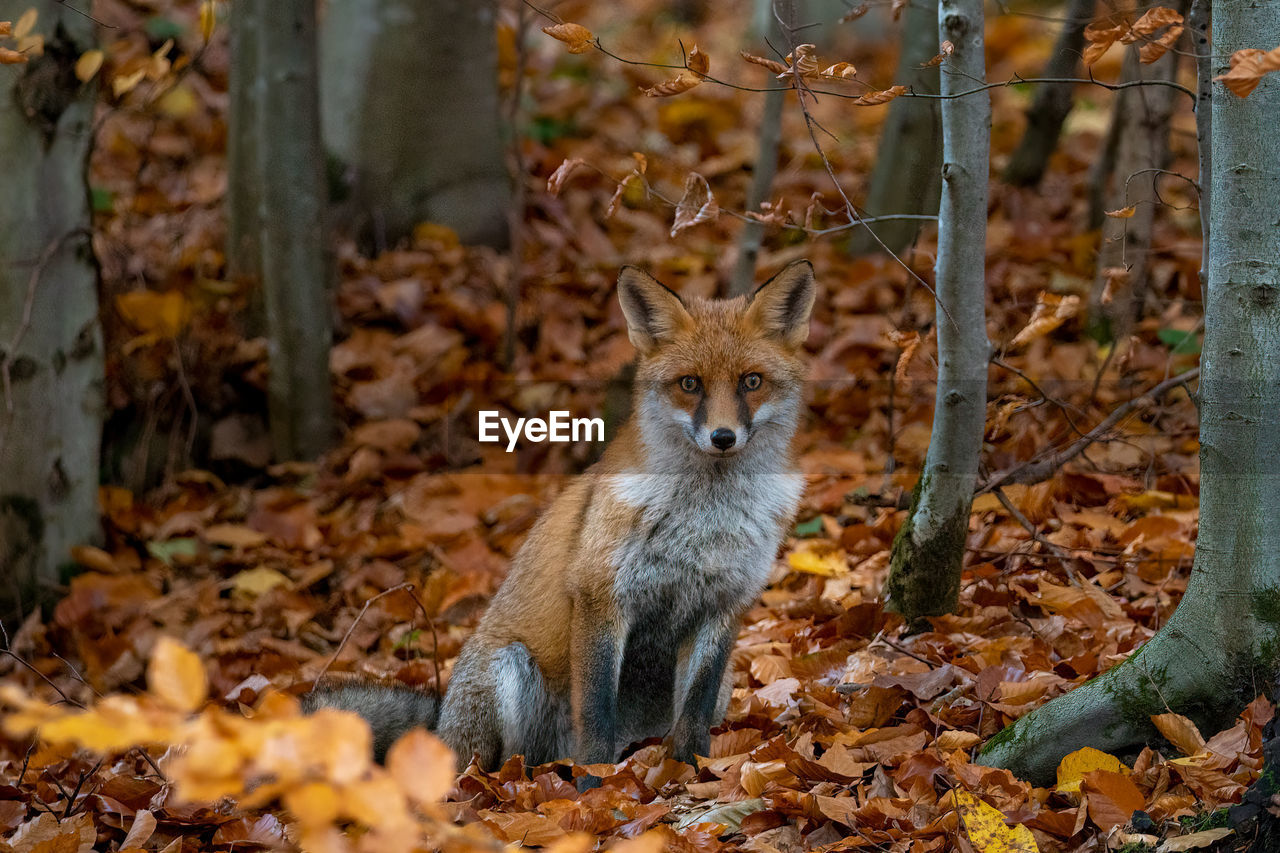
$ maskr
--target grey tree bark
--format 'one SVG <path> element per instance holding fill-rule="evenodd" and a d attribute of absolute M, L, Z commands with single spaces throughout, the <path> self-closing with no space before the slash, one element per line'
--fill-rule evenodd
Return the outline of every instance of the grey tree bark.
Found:
<path fill-rule="evenodd" d="M 1199 272 L 1202 300 L 1207 302 L 1208 252 L 1211 241 L 1210 217 L 1211 197 L 1210 179 L 1212 156 L 1211 132 L 1212 128 L 1212 93 L 1213 59 L 1211 52 L 1210 30 L 1212 18 L 1211 0 L 1193 0 L 1187 22 L 1189 37 L 1195 55 L 1197 75 L 1196 126 L 1198 165 L 1199 212 L 1202 231 L 1202 262 Z"/>
<path fill-rule="evenodd" d="M 938 252 L 935 270 L 938 373 L 934 418 L 924 470 L 918 483 L 907 520 L 894 539 L 887 587 L 888 608 L 902 614 L 910 624 L 954 610 L 957 601 L 963 554 L 985 423 L 989 347 L 985 323 L 985 248 L 991 112 L 989 95 L 985 92 L 942 101 L 943 160 Z M 941 0 L 938 9 L 940 39 L 952 41 L 954 52 L 942 65 L 941 86 L 944 95 L 970 89 L 985 78 L 982 0 Z"/>
<path fill-rule="evenodd" d="M 1274 117 L 1280 110 L 1280 78 L 1269 74 L 1249 97 L 1241 100 L 1216 83 L 1212 92 L 1212 198 L 1207 311 L 1201 369 L 1201 511 L 1196 554 L 1186 593 L 1169 622 L 1125 662 L 1015 722 L 989 741 L 980 759 L 985 764 L 1007 767 L 1026 780 L 1049 780 L 1062 756 L 1084 745 L 1112 751 L 1155 738 L 1149 715 L 1172 710 L 1189 716 L 1207 731 L 1227 723 L 1256 693 L 1268 691 L 1280 669 L 1280 508 L 1280 224 L 1276 218 L 1276 198 L 1280 197 L 1280 138 L 1274 132 Z M 1236 50 L 1280 43 L 1280 2 L 1224 4 L 1215 9 L 1213 59 L 1217 75 L 1227 71 L 1229 56 Z"/>
<path fill-rule="evenodd" d="M 307 459 L 317 457 L 331 445 L 334 433 L 329 356 L 332 339 L 332 311 L 329 289 L 331 275 L 325 228 L 327 199 L 320 134 L 317 69 L 315 0 L 247 0 L 250 4 L 271 3 L 258 9 L 258 105 L 254 154 L 261 186 L 259 217 L 262 273 L 270 367 L 268 390 L 270 430 L 276 459 Z"/>
<path fill-rule="evenodd" d="M 374 249 L 392 245 L 420 222 L 432 221 L 454 228 L 464 242 L 504 247 L 508 242 L 507 215 L 511 192 L 500 133 L 494 0 L 344 0 L 328 3 L 322 35 L 321 76 L 324 139 L 329 154 L 338 161 L 349 196 L 343 205 L 345 227 Z"/>
<path fill-rule="evenodd" d="M 0 241 L 0 616 L 26 611 L 53 592 L 74 545 L 91 542 L 100 535 L 97 506 L 100 441 L 103 415 L 103 349 L 97 313 L 97 268 L 90 239 L 90 205 L 86 171 L 91 144 L 94 86 L 81 84 L 74 75 L 75 60 L 95 43 L 92 20 L 55 0 L 0 0 L 0 20 L 17 20 L 29 7 L 38 10 L 36 30 L 45 37 L 44 53 L 25 64 L 0 66 Z"/>
<path fill-rule="evenodd" d="M 940 122 L 940 101 L 930 98 L 897 98 L 890 105 L 878 148 L 865 205 L 867 215 L 916 214 L 931 215 L 938 212 L 941 183 L 942 144 Z M 939 68 L 920 68 L 940 51 L 938 8 L 927 0 L 908 4 L 902 20 L 902 44 L 894 83 L 910 86 L 916 93 L 935 94 L 939 92 Z M 869 227 L 889 251 L 896 252 L 906 248 L 917 238 L 921 225 L 920 221 L 898 220 L 877 223 Z M 880 250 L 880 244 L 864 229 L 857 229 L 848 241 L 848 251 L 859 255 Z"/>
<path fill-rule="evenodd" d="M 1041 83 L 1027 112 L 1027 127 L 1006 168 L 1004 179 L 1015 186 L 1036 186 L 1042 178 L 1057 144 L 1063 124 L 1073 105 L 1074 83 Z M 1065 19 L 1042 76 L 1046 78 L 1069 78 L 1075 76 L 1080 63 L 1085 28 L 1092 20 L 1096 0 L 1069 0 L 1064 9 Z"/>
<path fill-rule="evenodd" d="M 257 126 L 259 88 L 258 47 L 257 40 L 263 4 L 254 0 L 237 3 L 231 8 L 229 22 L 231 58 L 229 89 L 229 124 L 233 132 L 228 134 L 227 147 L 228 184 L 226 202 L 227 224 L 226 257 L 228 275 L 234 280 L 248 284 L 258 295 L 261 282 L 260 205 L 259 168 L 257 164 L 257 135 L 249 130 Z M 258 308 L 255 313 L 261 314 L 261 300 L 257 298 Z"/>
<path fill-rule="evenodd" d="M 758 211 L 761 204 L 767 200 L 776 174 L 781 137 L 781 121 L 786 92 L 779 87 L 773 87 L 764 95 L 764 106 L 758 133 L 758 149 L 751 183 L 746 200 L 746 211 Z M 750 293 L 755 283 L 755 272 L 764 237 L 764 224 L 751 221 L 745 223 L 739 237 L 738 253 L 731 276 L 728 296 L 734 297 Z M 755 0 L 752 27 L 752 41 L 762 42 L 778 29 L 774 11 L 776 5 L 778 16 L 785 26 L 795 26 L 795 0 L 759 0 Z"/>

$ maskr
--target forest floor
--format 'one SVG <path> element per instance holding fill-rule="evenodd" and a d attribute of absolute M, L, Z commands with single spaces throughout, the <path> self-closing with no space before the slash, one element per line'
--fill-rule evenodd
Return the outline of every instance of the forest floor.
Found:
<path fill-rule="evenodd" d="M 536 515 L 599 448 L 538 444 L 513 453 L 474 441 L 475 410 L 604 412 L 610 383 L 633 356 L 611 285 L 621 263 L 639 263 L 681 292 L 711 295 L 728 273 L 741 220 L 727 213 L 670 237 L 673 207 L 633 181 L 610 216 L 610 198 L 643 156 L 649 185 L 674 201 L 691 170 L 706 177 L 723 211 L 741 211 L 755 152 L 760 95 L 707 83 L 674 99 L 641 96 L 664 72 L 590 53 L 574 56 L 533 28 L 521 107 L 528 202 L 520 257 L 460 245 L 448 229 L 424 224 L 408 244 L 366 259 L 345 243 L 337 247 L 339 336 L 331 361 L 343 429 L 341 445 L 317 464 L 272 464 L 263 421 L 265 343 L 244 333 L 248 295 L 223 272 L 227 55 L 224 27 L 203 47 L 194 2 L 101 0 L 94 14 L 116 25 L 101 74 L 109 81 L 144 67 L 170 36 L 174 66 L 124 93 L 104 85 L 92 169 L 111 413 L 102 499 L 106 544 L 76 553 L 82 567 L 51 614 L 10 630 L 2 680 L 48 699 L 89 705 L 138 692 L 160 636 L 174 637 L 202 659 L 215 705 L 247 711 L 273 690 L 299 693 L 323 672 L 438 688 Z M 1186 588 L 1198 511 L 1197 413 L 1184 388 L 1135 409 L 1079 456 L 1038 482 L 983 493 L 974 501 L 959 612 L 910 637 L 880 605 L 890 546 L 927 447 L 933 400 L 933 300 L 894 259 L 845 255 L 841 233 L 815 239 L 771 226 L 760 269 L 808 256 L 822 284 L 811 333 L 810 409 L 797 446 L 808 486 L 801 516 L 733 652 L 734 702 L 697 768 L 670 761 L 660 743 L 643 744 L 605 775 L 603 788 L 578 796 L 567 764 L 464 771 L 446 795 L 446 816 L 483 825 L 499 841 L 545 846 L 581 831 L 597 839 L 632 838 L 652 828 L 674 850 L 792 851 L 817 848 L 910 851 L 1033 849 L 1003 824 L 1026 827 L 1041 851 L 1105 850 L 1137 807 L 1158 839 L 1212 828 L 1257 775 L 1270 704 L 1259 698 L 1226 731 L 1199 733 L 1182 718 L 1161 721 L 1167 739 L 1131 755 L 1079 757 L 1059 786 L 1043 788 L 973 762 L 977 749 L 1008 722 L 1121 661 L 1165 622 Z M 1157 214 L 1147 307 L 1130 340 L 1114 351 L 1088 335 L 1085 316 L 1100 236 L 1085 222 L 1090 173 L 1108 123 L 1112 93 L 1084 86 L 1049 174 L 1038 190 L 1012 189 L 995 178 L 1020 134 L 1029 86 L 993 90 L 993 177 L 988 215 L 988 329 L 994 348 L 983 481 L 1076 440 L 1118 407 L 1198 361 L 1200 229 L 1192 188 L 1171 180 Z M 290 816 L 280 803 L 185 805 L 172 793 L 163 745 L 110 758 L 0 733 L 0 850 L 41 821 L 92 846 L 179 850 L 282 846 Z M 668 63 L 695 40 L 726 80 L 767 86 L 769 73 L 737 59 L 745 10 L 689 25 L 640 0 L 607 22 L 592 3 L 563 3 L 556 12 L 592 28 L 616 54 Z M 828 227 L 839 197 L 789 95 L 774 200 L 798 222 Z M 863 198 L 885 109 L 824 98 L 812 107 L 832 169 L 851 199 Z M 1000 15 L 987 24 L 989 80 L 1035 74 L 1048 54 L 1054 27 L 1032 16 Z M 871 90 L 892 84 L 896 30 L 882 8 L 840 30 L 823 55 L 854 63 Z M 1195 139 L 1190 110 L 1178 104 L 1170 169 L 1195 177 Z M 514 364 L 503 366 L 507 286 L 521 281 Z M 926 227 L 904 265 L 931 282 L 935 234 Z M 555 196 L 545 182 L 570 158 L 584 161 Z M 1093 67 L 1099 80 L 1119 76 L 1118 48 Z M 504 38 L 503 73 L 509 86 L 516 67 L 513 40 Z"/>

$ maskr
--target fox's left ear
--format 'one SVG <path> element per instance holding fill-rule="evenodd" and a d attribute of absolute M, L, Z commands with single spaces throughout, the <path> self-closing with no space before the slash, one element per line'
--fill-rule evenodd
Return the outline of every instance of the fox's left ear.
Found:
<path fill-rule="evenodd" d="M 816 297 L 816 286 L 812 264 L 807 260 L 799 260 L 791 263 L 757 289 L 752 296 L 748 311 L 748 318 L 763 330 L 779 337 L 790 347 L 797 348 L 808 338 L 810 314 Z"/>
<path fill-rule="evenodd" d="M 692 321 L 680 297 L 649 274 L 633 266 L 624 266 L 620 272 L 618 282 L 619 301 L 627 323 L 630 340 L 642 354 L 647 354 Z"/>

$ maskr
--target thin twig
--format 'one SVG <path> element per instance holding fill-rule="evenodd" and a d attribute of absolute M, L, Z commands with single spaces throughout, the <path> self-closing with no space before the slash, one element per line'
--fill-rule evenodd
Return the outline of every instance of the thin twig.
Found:
<path fill-rule="evenodd" d="M 312 693 L 320 684 L 323 677 L 341 653 L 361 620 L 371 605 L 380 599 L 400 590 L 413 590 L 413 584 L 406 582 L 390 588 L 368 599 L 355 619 L 349 627 L 335 651 L 317 675 L 308 694 Z"/>
<path fill-rule="evenodd" d="M 1094 428 L 1063 450 L 1051 449 L 1028 461 L 994 475 L 978 487 L 977 494 L 992 491 L 1008 483 L 1036 483 L 1048 478 L 1056 470 L 1082 453 L 1094 443 L 1100 441 L 1105 433 L 1134 411 L 1153 402 L 1172 388 L 1184 385 L 1199 378 L 1201 368 L 1197 367 L 1166 380 L 1119 406 Z"/>
<path fill-rule="evenodd" d="M 1079 580 L 1074 570 L 1069 564 L 1069 556 L 1061 549 L 1042 535 L 1039 530 L 1012 502 L 1001 488 L 997 486 L 992 491 L 1003 506 L 1015 520 L 1025 528 L 1034 540 L 1060 560 L 1071 582 L 1078 585 Z"/>

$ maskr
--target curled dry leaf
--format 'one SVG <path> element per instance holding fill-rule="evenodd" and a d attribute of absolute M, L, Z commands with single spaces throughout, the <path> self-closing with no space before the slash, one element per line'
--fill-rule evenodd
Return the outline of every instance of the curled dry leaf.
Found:
<path fill-rule="evenodd" d="M 1126 33 L 1128 29 L 1124 23 L 1094 22 L 1086 27 L 1084 34 L 1085 39 L 1088 43 L 1083 52 L 1082 57 L 1085 65 L 1091 65 L 1099 59 L 1110 47 L 1117 40 Z"/>
<path fill-rule="evenodd" d="M 690 52 L 686 61 L 687 68 L 677 76 L 642 91 L 645 95 L 651 97 L 664 97 L 678 94 L 688 91 L 701 83 L 709 69 L 709 57 L 695 45 Z"/>
<path fill-rule="evenodd" d="M 685 183 L 684 193 L 677 206 L 674 222 L 669 235 L 673 237 L 682 230 L 697 224 L 714 219 L 719 213 L 718 205 L 705 178 L 696 172 L 690 172 Z"/>
<path fill-rule="evenodd" d="M 1141 63 L 1148 64 L 1153 63 L 1171 49 L 1183 32 L 1183 26 L 1179 24 L 1170 27 L 1164 34 L 1157 39 L 1148 42 L 1139 46 L 1139 58 Z"/>
<path fill-rule="evenodd" d="M 1216 77 L 1214 81 L 1220 81 L 1234 94 L 1241 98 L 1246 97 L 1257 87 L 1263 75 L 1280 69 L 1280 46 L 1268 51 L 1257 49 L 1246 49 L 1234 52 L 1230 58 L 1230 69 L 1227 74 Z"/>
<path fill-rule="evenodd" d="M 1157 6 L 1150 9 L 1137 20 L 1128 30 L 1121 39 L 1122 43 L 1129 44 L 1148 37 L 1164 27 L 1172 25 L 1177 26 L 1180 33 L 1183 20 L 1183 16 L 1175 10 L 1170 8 Z"/>
<path fill-rule="evenodd" d="M 850 79 L 856 76 L 857 72 L 856 68 L 853 64 L 846 62 L 840 62 L 834 64 L 823 70 L 820 74 L 821 77 L 829 79 Z"/>
<path fill-rule="evenodd" d="M 895 379 L 899 382 L 905 381 L 907 369 L 923 341 L 917 331 L 892 330 L 889 334 L 890 341 L 901 350 L 895 369 Z"/>
<path fill-rule="evenodd" d="M 1136 211 L 1136 205 L 1132 205 L 1127 207 L 1110 211 L 1105 211 L 1105 215 L 1109 217 L 1124 219 L 1132 218 Z"/>
<path fill-rule="evenodd" d="M 854 106 L 871 106 L 884 104 L 906 93 L 908 87 L 901 85 L 895 85 L 888 89 L 869 93 L 861 96 L 851 101 Z"/>
<path fill-rule="evenodd" d="M 1185 756 L 1193 756 L 1203 751 L 1205 747 L 1205 741 L 1195 723 L 1183 715 L 1174 713 L 1166 713 L 1150 716 L 1151 721 L 1159 732 Z"/>
<path fill-rule="evenodd" d="M 869 10 L 869 4 L 864 2 L 843 15 L 839 20 L 839 23 L 848 23 L 865 15 Z"/>
<path fill-rule="evenodd" d="M 934 67 L 939 65 L 954 53 L 954 44 L 948 40 L 944 40 L 940 46 L 940 52 L 935 56 L 920 66 L 924 68 Z"/>
<path fill-rule="evenodd" d="M 565 183 L 578 166 L 584 165 L 585 161 L 580 158 L 566 158 L 550 177 L 547 182 L 547 189 L 550 195 L 557 197 Z"/>
<path fill-rule="evenodd" d="M 766 68 L 776 74 L 783 74 L 786 70 L 786 66 L 778 61 L 751 54 L 745 51 L 741 51 L 740 56 L 746 61 Z"/>
<path fill-rule="evenodd" d="M 1079 311 L 1080 297 L 1076 295 L 1059 295 L 1047 293 L 1040 293 L 1031 318 L 1025 327 L 1019 331 L 1010 343 L 1011 347 L 1022 346 L 1055 330 Z"/>
<path fill-rule="evenodd" d="M 4 47 L 0 47 L 0 64 L 20 64 L 28 61 L 26 54 Z"/>
<path fill-rule="evenodd" d="M 12 36 L 12 22 L 8 21 L 0 21 L 0 37 Z"/>
<path fill-rule="evenodd" d="M 591 31 L 580 25 L 573 23 L 563 23 L 541 28 L 544 33 L 566 44 L 570 53 L 578 54 L 588 52 L 594 45 L 594 36 Z"/>
<path fill-rule="evenodd" d="M 778 80 L 797 72 L 801 77 L 814 77 L 819 75 L 818 61 L 816 55 L 816 45 L 809 43 L 796 45 L 794 54 L 789 54 L 786 58 L 787 67 L 777 75 Z"/>

